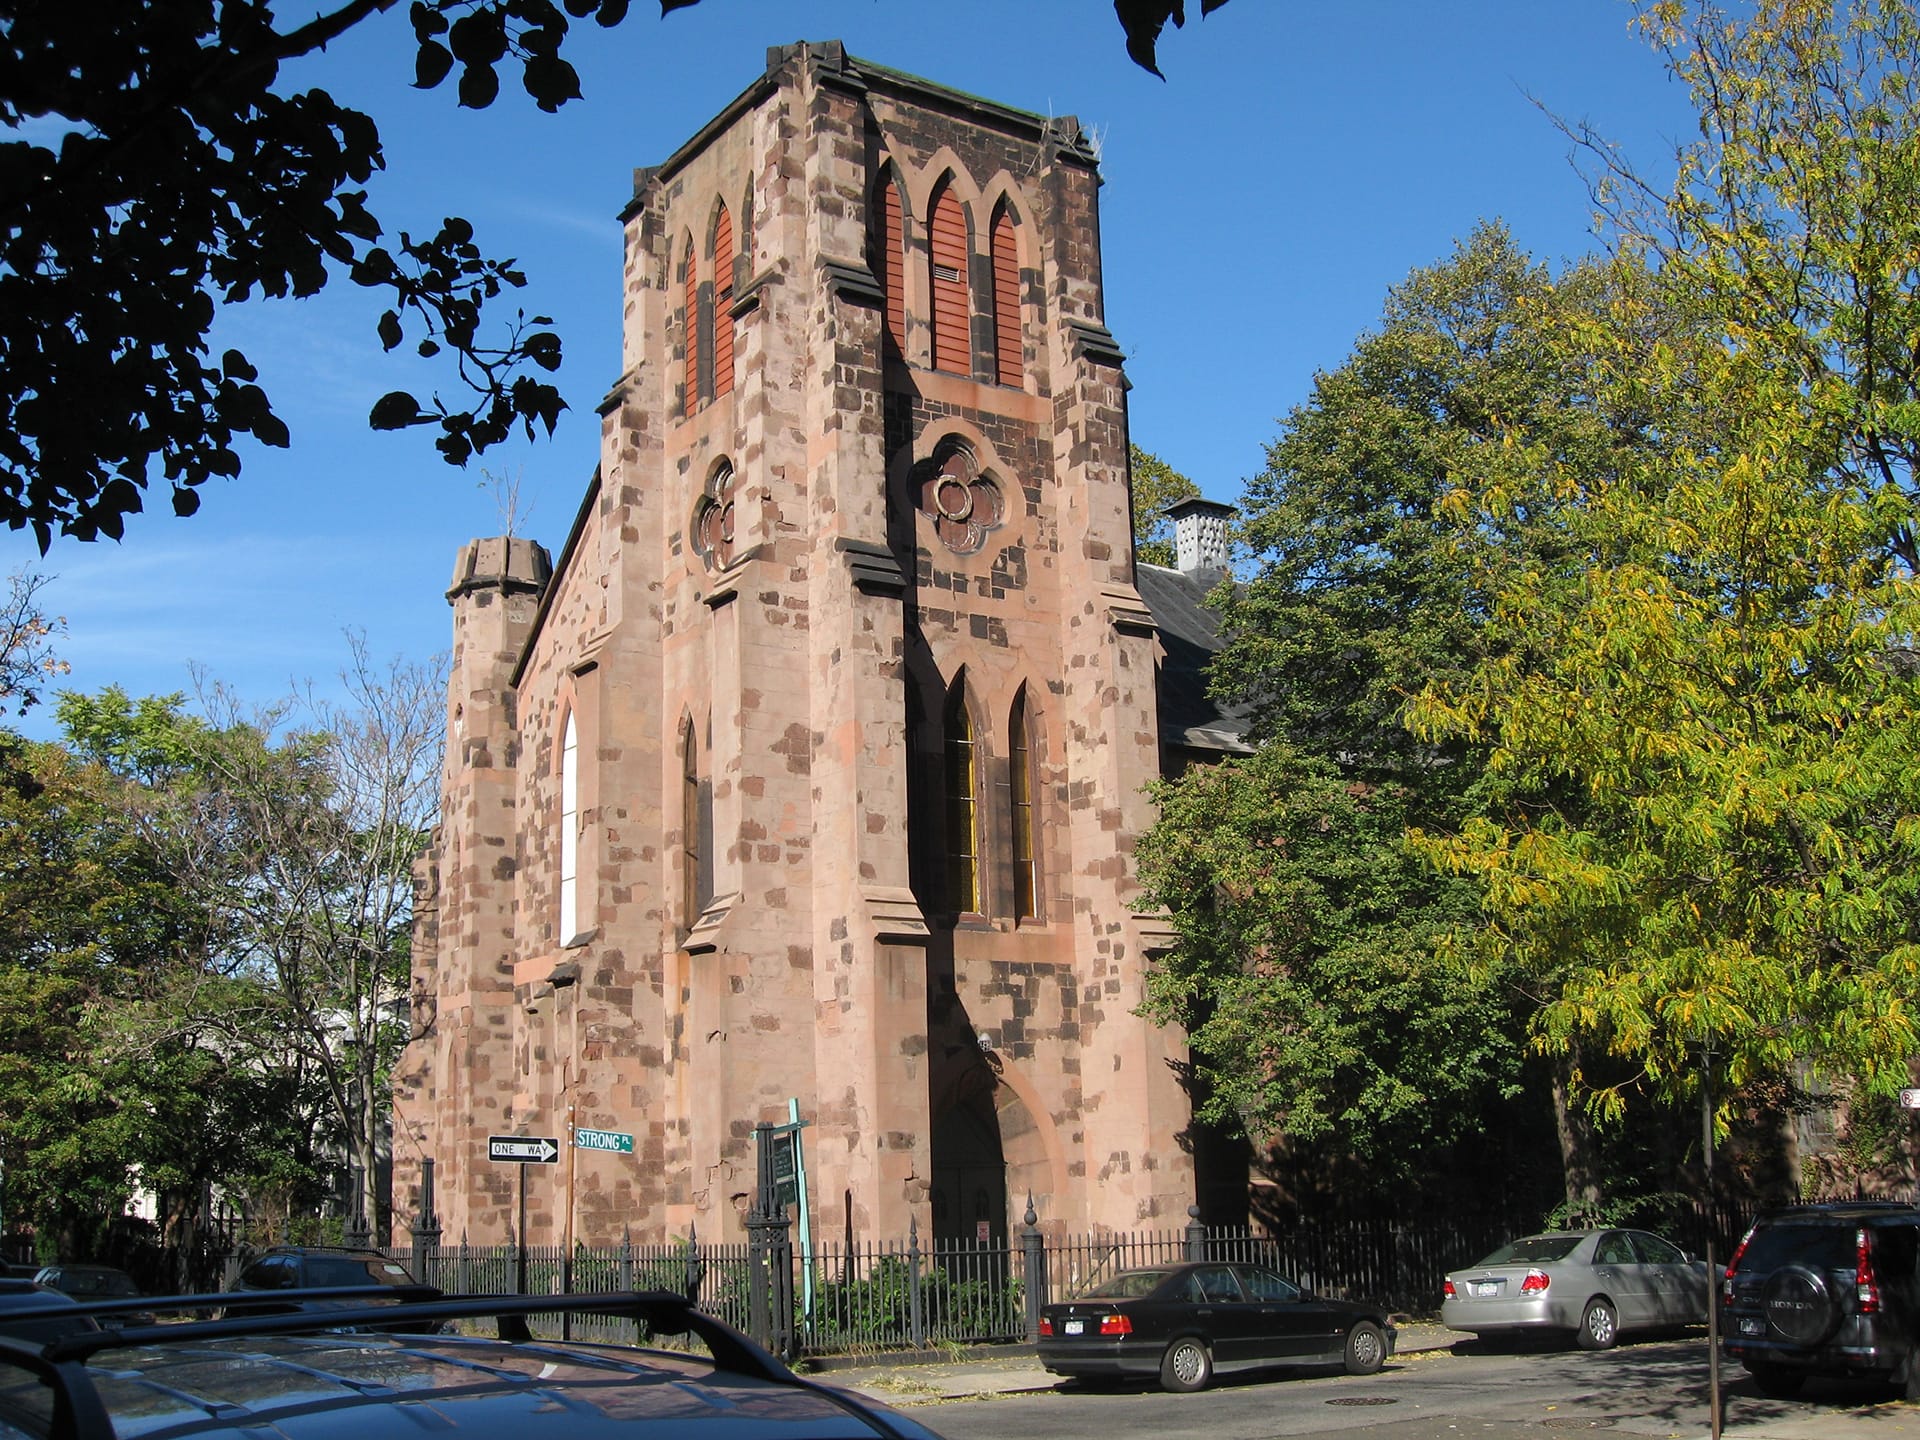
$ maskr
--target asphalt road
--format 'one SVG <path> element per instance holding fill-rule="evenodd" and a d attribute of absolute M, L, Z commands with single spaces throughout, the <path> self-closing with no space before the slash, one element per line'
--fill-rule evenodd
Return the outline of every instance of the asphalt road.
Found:
<path fill-rule="evenodd" d="M 1402 1440 L 1547 1440 L 1566 1432 L 1609 1430 L 1623 1436 L 1698 1437 L 1709 1434 L 1707 1348 L 1702 1339 L 1628 1345 L 1601 1354 L 1553 1350 L 1515 1354 L 1442 1351 L 1404 1356 L 1374 1378 L 1317 1373 L 1285 1378 L 1225 1378 L 1198 1395 L 1170 1395 L 1146 1388 L 1101 1393 L 1066 1385 L 1036 1393 L 999 1395 L 914 1408 L 913 1414 L 953 1440 L 1030 1436 L 1053 1440 L 1112 1440 L 1136 1434 L 1158 1440 L 1268 1440 L 1282 1435 Z M 1724 1433 L 1732 1440 L 1920 1440 L 1920 1407 L 1889 1402 L 1882 1392 L 1815 1383 L 1795 1401 L 1766 1400 L 1737 1370 L 1725 1379 Z"/>

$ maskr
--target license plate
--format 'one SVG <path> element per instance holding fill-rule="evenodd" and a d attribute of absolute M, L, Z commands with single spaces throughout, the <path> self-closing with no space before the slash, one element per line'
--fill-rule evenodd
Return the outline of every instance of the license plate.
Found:
<path fill-rule="evenodd" d="M 1064 1322 L 1063 1332 L 1068 1335 L 1079 1335 L 1084 1333 L 1085 1322 L 1078 1319 L 1069 1319 Z"/>
<path fill-rule="evenodd" d="M 1473 1283 L 1471 1293 L 1478 1298 L 1491 1298 L 1497 1296 L 1500 1292 L 1500 1282 L 1485 1281 Z"/>
<path fill-rule="evenodd" d="M 1764 1334 L 1764 1323 L 1761 1319 L 1750 1317 L 1743 1317 L 1740 1322 L 1740 1333 L 1749 1336 L 1758 1336 Z"/>

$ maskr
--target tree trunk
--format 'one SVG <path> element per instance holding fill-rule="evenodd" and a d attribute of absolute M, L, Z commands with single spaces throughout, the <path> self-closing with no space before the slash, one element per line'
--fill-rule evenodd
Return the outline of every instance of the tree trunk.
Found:
<path fill-rule="evenodd" d="M 387 1239 L 379 1207 L 378 1098 L 375 1092 L 374 1048 L 370 1043 L 357 1047 L 354 1104 L 354 1132 L 350 1139 L 360 1178 L 360 1192 L 353 1200 L 376 1245 Z"/>
<path fill-rule="evenodd" d="M 1572 1074 L 1578 1062 L 1578 1056 L 1556 1057 L 1552 1064 L 1552 1098 L 1565 1182 L 1565 1224 L 1598 1223 L 1604 1198 L 1598 1167 L 1597 1150 L 1593 1128 L 1584 1110 L 1572 1098 Z"/>

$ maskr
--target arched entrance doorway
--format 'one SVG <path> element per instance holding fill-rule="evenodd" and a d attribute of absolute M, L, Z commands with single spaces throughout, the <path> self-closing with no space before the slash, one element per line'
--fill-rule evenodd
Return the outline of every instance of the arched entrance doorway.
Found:
<path fill-rule="evenodd" d="M 932 1167 L 931 1209 L 936 1243 L 975 1242 L 1004 1243 L 1007 1235 L 1007 1175 L 998 1114 L 995 1105 L 995 1076 L 984 1061 L 975 1061 L 956 1088 L 948 1105 L 934 1118 L 931 1135 Z"/>

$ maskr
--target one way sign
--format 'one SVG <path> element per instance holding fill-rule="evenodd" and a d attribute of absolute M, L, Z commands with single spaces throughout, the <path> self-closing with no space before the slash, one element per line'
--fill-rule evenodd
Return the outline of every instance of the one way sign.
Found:
<path fill-rule="evenodd" d="M 500 1162 L 552 1164 L 557 1162 L 560 1151 L 557 1137 L 489 1136 L 488 1157 L 490 1161 Z"/>

